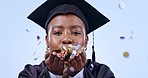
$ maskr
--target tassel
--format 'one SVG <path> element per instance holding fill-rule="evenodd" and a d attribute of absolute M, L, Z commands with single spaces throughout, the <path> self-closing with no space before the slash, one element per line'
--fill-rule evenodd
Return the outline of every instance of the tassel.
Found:
<path fill-rule="evenodd" d="M 92 46 L 92 61 L 95 62 L 96 60 L 95 59 L 95 55 L 94 46 Z"/>
<path fill-rule="evenodd" d="M 96 60 L 95 61 L 95 57 L 94 44 L 94 30 L 93 32 L 93 40 L 92 53 L 92 61 L 95 62 Z"/>

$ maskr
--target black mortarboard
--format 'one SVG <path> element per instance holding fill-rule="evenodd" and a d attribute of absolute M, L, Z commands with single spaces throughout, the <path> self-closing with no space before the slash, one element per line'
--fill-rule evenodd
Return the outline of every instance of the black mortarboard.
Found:
<path fill-rule="evenodd" d="M 89 30 L 86 33 L 88 34 L 96 29 L 100 27 L 110 21 L 109 20 L 108 18 L 107 18 L 93 7 L 88 3 L 84 0 L 48 0 L 45 2 L 35 10 L 28 16 L 28 20 L 29 19 L 41 26 L 42 28 L 46 29 L 45 25 L 49 16 L 49 12 L 53 10 L 56 7 L 63 4 L 74 5 L 79 8 L 85 17 L 87 21 L 88 27 Z"/>

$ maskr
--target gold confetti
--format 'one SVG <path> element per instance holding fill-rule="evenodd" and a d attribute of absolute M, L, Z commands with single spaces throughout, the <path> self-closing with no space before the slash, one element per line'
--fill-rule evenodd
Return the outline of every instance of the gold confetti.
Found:
<path fill-rule="evenodd" d="M 123 54 L 123 55 L 125 58 L 129 57 L 129 52 L 125 51 Z"/>

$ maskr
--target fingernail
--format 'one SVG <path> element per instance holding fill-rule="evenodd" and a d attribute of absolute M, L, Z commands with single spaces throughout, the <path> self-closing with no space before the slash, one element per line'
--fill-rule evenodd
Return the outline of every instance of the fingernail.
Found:
<path fill-rule="evenodd" d="M 53 55 L 56 55 L 56 52 L 52 52 Z"/>
<path fill-rule="evenodd" d="M 68 59 L 69 63 L 71 60 L 72 59 Z"/>
<path fill-rule="evenodd" d="M 59 59 L 64 60 L 64 58 L 62 57 Z"/>
<path fill-rule="evenodd" d="M 46 58 L 49 60 L 50 60 L 50 57 Z"/>
<path fill-rule="evenodd" d="M 77 53 L 76 56 L 79 56 L 80 53 Z"/>
<path fill-rule="evenodd" d="M 80 53 L 82 53 L 82 51 L 77 51 Z"/>

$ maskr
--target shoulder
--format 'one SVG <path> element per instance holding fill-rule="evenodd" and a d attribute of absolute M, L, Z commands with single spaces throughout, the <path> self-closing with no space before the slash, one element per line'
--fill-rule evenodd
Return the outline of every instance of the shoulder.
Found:
<path fill-rule="evenodd" d="M 99 69 L 97 70 L 104 69 L 109 69 L 109 67 L 108 66 L 104 64 L 99 64 L 101 63 L 91 61 L 91 59 L 88 59 L 85 67 L 88 68 L 90 69 L 88 70 Z"/>
<path fill-rule="evenodd" d="M 46 65 L 45 66 L 44 61 L 42 62 L 38 65 L 33 65 L 29 64 L 25 65 L 25 66 L 23 70 L 24 71 L 22 71 L 19 73 L 19 77 L 17 78 L 25 78 L 23 77 L 32 78 L 38 78 L 41 74 L 48 73 L 48 71 Z"/>
<path fill-rule="evenodd" d="M 92 75 L 93 76 L 96 78 L 111 78 L 115 78 L 113 73 L 109 67 L 107 65 L 98 63 L 99 62 L 93 62 L 90 60 L 89 59 L 85 67 L 86 70 L 84 71 L 89 71 Z M 99 76 L 100 77 L 98 77 L 98 76 Z"/>

